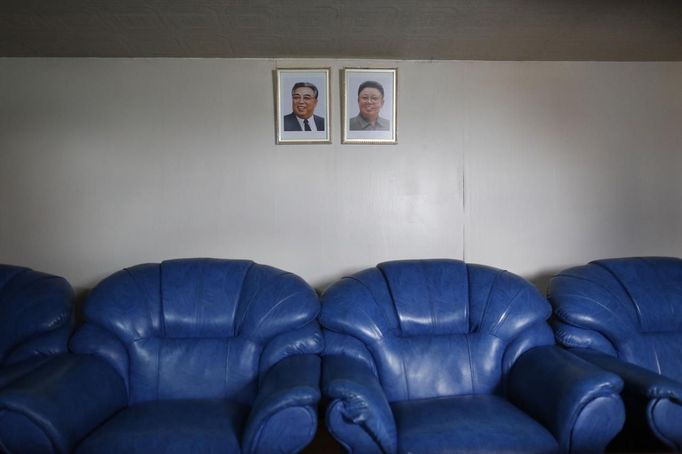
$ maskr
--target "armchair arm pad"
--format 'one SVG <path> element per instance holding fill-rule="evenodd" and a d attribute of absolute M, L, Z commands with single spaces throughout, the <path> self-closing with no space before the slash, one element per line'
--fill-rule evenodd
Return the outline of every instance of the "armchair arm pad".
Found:
<path fill-rule="evenodd" d="M 0 442 L 10 452 L 23 452 L 22 447 L 35 445 L 36 435 L 45 442 L 40 451 L 69 453 L 82 438 L 127 403 L 127 395 L 122 379 L 104 360 L 87 355 L 63 354 L 52 359 L 33 371 L 28 375 L 4 388 L 0 392 L 0 411 L 3 423 L 0 423 Z"/>
<path fill-rule="evenodd" d="M 532 416 L 544 424 L 556 438 L 564 451 L 601 451 L 623 426 L 625 416 L 623 404 L 619 394 L 623 386 L 622 380 L 615 374 L 605 371 L 555 346 L 532 348 L 518 359 L 510 373 L 509 382 L 510 399 Z"/>
<path fill-rule="evenodd" d="M 281 360 L 266 373 L 260 387 L 246 425 L 243 447 L 245 453 L 288 452 L 298 452 L 311 441 L 315 433 L 317 425 L 317 407 L 320 397 L 319 383 L 320 377 L 320 356 L 309 354 L 291 356 Z"/>
<path fill-rule="evenodd" d="M 390 453 L 397 451 L 397 435 L 394 417 L 382 387 L 373 372 L 363 363 L 346 356 L 330 355 L 323 358 L 323 393 L 332 400 L 327 411 L 327 424 L 332 434 L 352 452 L 365 452 L 378 451 Z"/>
<path fill-rule="evenodd" d="M 617 374 L 624 382 L 623 394 L 629 394 L 644 397 L 648 399 L 669 399 L 682 404 L 682 384 L 672 379 L 636 365 L 621 360 L 615 357 L 600 353 L 576 349 L 571 351 L 578 356 L 601 368 Z"/>

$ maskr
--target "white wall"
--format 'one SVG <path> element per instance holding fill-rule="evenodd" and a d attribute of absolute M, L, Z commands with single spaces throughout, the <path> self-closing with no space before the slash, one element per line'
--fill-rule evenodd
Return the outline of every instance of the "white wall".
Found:
<path fill-rule="evenodd" d="M 123 266 L 169 258 L 201 256 L 247 258 L 293 271 L 319 288 L 344 274 L 393 258 L 450 257 L 507 268 L 544 286 L 548 275 L 566 266 L 601 257 L 635 255 L 682 255 L 682 63 L 441 62 L 324 60 L 0 59 L 0 262 L 20 264 L 65 276 L 78 288 L 87 288 Z M 329 65 L 333 70 L 333 145 L 274 146 L 273 68 Z M 399 67 L 398 146 L 340 145 L 338 71 L 344 66 Z"/>

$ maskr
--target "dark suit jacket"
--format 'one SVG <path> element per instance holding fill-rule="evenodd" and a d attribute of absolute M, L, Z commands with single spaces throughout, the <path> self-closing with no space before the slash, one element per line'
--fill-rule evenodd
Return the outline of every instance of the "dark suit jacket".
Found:
<path fill-rule="evenodd" d="M 293 112 L 284 116 L 284 131 L 303 131 L 297 119 L 295 114 Z M 316 127 L 318 131 L 325 131 L 325 119 L 319 116 L 314 115 L 314 119 Z"/>

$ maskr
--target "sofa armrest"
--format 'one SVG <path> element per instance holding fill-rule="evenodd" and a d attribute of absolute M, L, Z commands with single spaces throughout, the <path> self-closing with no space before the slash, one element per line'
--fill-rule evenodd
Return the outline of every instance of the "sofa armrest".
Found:
<path fill-rule="evenodd" d="M 672 379 L 631 363 L 628 363 L 612 356 L 596 352 L 576 349 L 570 351 L 580 357 L 601 368 L 616 374 L 623 380 L 624 384 L 623 393 L 645 398 L 650 399 L 669 399 L 678 403 L 682 403 L 682 384 Z"/>
<path fill-rule="evenodd" d="M 363 362 L 341 355 L 331 355 L 323 357 L 323 394 L 331 400 L 327 412 L 327 425 L 333 436 L 351 452 L 382 452 L 391 453 L 397 451 L 397 435 L 394 417 L 384 392 L 375 374 Z"/>
<path fill-rule="evenodd" d="M 682 383 L 639 366 L 602 353 L 586 350 L 576 349 L 571 351 L 582 358 L 604 369 L 619 375 L 624 380 L 624 388 L 622 394 L 628 416 L 627 428 L 629 432 L 640 434 L 635 440 L 628 440 L 628 448 L 643 449 L 651 449 L 651 445 L 654 441 L 640 443 L 650 432 L 654 437 L 676 452 L 682 448 L 682 427 L 679 423 L 682 412 Z"/>
<path fill-rule="evenodd" d="M 24 452 L 26 446 L 35 446 L 39 441 L 42 445 L 37 451 L 46 452 L 69 453 L 84 436 L 127 404 L 127 395 L 123 382 L 116 372 L 103 360 L 90 355 L 62 354 L 50 360 L 19 380 L 2 389 L 0 393 L 0 443 L 9 452 Z"/>
<path fill-rule="evenodd" d="M 281 360 L 270 369 L 264 376 L 247 422 L 242 445 L 244 453 L 297 452 L 307 445 L 313 439 L 317 425 L 317 407 L 320 397 L 319 383 L 320 377 L 320 359 L 318 355 L 306 354 L 291 356 Z"/>
<path fill-rule="evenodd" d="M 559 443 L 563 452 L 601 452 L 623 427 L 625 417 L 624 406 L 619 394 L 623 386 L 622 380 L 615 374 L 605 371 L 555 346 L 546 346 L 532 349 L 522 355 L 511 370 L 508 389 L 511 400 L 550 430 Z"/>

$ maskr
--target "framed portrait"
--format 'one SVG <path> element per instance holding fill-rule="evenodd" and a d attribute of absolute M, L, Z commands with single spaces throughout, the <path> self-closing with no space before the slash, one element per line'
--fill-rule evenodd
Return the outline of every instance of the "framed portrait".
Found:
<path fill-rule="evenodd" d="M 276 144 L 300 144 L 331 143 L 330 92 L 330 68 L 307 68 L 303 69 L 275 69 L 276 139 Z"/>
<path fill-rule="evenodd" d="M 342 143 L 379 144 L 397 144 L 397 69 L 345 68 L 342 72 Z"/>

